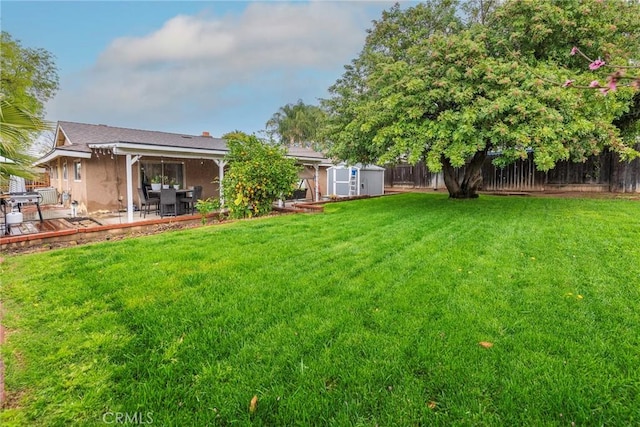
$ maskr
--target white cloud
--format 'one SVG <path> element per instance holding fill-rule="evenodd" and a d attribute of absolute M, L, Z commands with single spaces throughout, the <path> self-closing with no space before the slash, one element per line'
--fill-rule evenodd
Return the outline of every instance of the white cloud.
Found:
<path fill-rule="evenodd" d="M 227 32 L 223 21 L 207 20 L 203 17 L 179 15 L 166 22 L 162 28 L 145 37 L 123 37 L 115 40 L 101 56 L 98 63 L 99 68 L 107 68 L 121 66 L 142 66 L 157 63 L 219 58 L 232 52 L 234 41 L 234 35 Z"/>
<path fill-rule="evenodd" d="M 350 54 L 361 45 L 364 39 L 362 9 L 349 3 L 333 3 L 315 2 L 309 3 L 257 2 L 248 4 L 242 15 L 217 17 L 205 12 L 195 16 L 179 15 L 169 20 L 158 30 L 144 37 L 125 37 L 115 40 L 100 57 L 97 66 L 107 68 L 120 66 L 143 67 L 186 61 L 190 62 L 216 64 L 224 63 L 228 67 L 233 68 L 257 66 L 268 67 L 288 65 L 294 67 L 321 66 Z"/>
<path fill-rule="evenodd" d="M 213 117 L 222 110 L 234 108 L 246 116 L 252 114 L 252 104 L 272 102 L 272 113 L 286 103 L 302 98 L 313 103 L 342 72 L 342 67 L 359 53 L 366 35 L 365 30 L 388 4 L 375 3 L 373 16 L 368 4 L 357 2 L 312 2 L 306 3 L 256 2 L 248 4 L 241 14 L 217 16 L 210 10 L 194 15 L 178 15 L 167 21 L 157 30 L 141 37 L 122 37 L 114 40 L 100 55 L 92 68 L 74 76 L 62 76 L 62 89 L 47 109 L 60 119 L 164 129 L 161 124 L 195 115 Z M 257 123 L 265 123 L 268 117 L 251 118 Z M 255 99 L 251 94 L 259 94 L 270 99 Z M 250 132 L 258 129 L 242 129 Z"/>

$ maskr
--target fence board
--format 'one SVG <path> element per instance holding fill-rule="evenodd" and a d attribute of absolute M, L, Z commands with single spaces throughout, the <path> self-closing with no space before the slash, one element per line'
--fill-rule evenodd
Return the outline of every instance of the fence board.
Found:
<path fill-rule="evenodd" d="M 532 155 L 525 159 L 520 160 L 501 169 L 493 165 L 489 157 L 482 168 L 483 180 L 483 191 L 551 191 L 555 190 L 578 191 L 640 192 L 640 158 L 630 162 L 621 162 L 615 153 L 605 152 L 600 155 L 589 157 L 585 162 L 577 163 L 566 161 L 558 162 L 555 168 L 545 173 L 536 170 Z M 386 187 L 444 188 L 442 175 L 429 172 L 423 161 L 415 165 L 403 164 L 385 169 L 385 183 Z"/>

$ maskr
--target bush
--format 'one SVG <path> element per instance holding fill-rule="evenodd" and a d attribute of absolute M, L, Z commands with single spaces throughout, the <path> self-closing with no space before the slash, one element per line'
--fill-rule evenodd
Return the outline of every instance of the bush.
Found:
<path fill-rule="evenodd" d="M 230 169 L 225 173 L 223 181 L 223 189 L 226 206 L 229 210 L 229 215 L 233 218 L 243 218 L 264 215 L 270 212 L 276 200 L 285 198 L 291 194 L 296 187 L 298 180 L 298 168 L 295 164 L 295 159 L 287 158 L 285 148 L 266 144 L 254 135 L 248 135 L 240 132 L 236 132 L 225 135 L 229 149 L 229 153 L 226 157 Z"/>
<path fill-rule="evenodd" d="M 204 199 L 199 199 L 195 205 L 195 209 L 200 213 L 202 225 L 206 225 L 206 217 L 208 214 L 220 209 L 221 205 L 219 199 L 214 198 L 210 198 Z"/>

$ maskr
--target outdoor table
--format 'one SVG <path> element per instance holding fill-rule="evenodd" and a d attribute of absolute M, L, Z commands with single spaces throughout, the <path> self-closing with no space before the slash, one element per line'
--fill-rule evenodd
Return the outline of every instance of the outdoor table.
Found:
<path fill-rule="evenodd" d="M 187 197 L 188 194 L 194 190 L 192 189 L 176 189 L 176 197 L 178 200 L 182 197 Z M 155 197 L 160 198 L 161 190 L 155 190 L 149 189 L 147 191 L 148 197 Z M 178 202 L 177 205 L 178 211 L 177 215 L 181 215 L 186 213 L 181 203 Z"/>

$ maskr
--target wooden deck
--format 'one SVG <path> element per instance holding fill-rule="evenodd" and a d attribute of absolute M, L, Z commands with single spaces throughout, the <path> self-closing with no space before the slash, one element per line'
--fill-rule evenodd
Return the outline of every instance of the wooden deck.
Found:
<path fill-rule="evenodd" d="M 24 223 L 11 225 L 9 235 L 14 236 L 28 234 L 39 233 L 40 229 L 31 222 L 22 222 Z"/>
<path fill-rule="evenodd" d="M 3 215 L 0 214 L 0 238 L 12 236 L 18 236 L 65 230 L 87 228 L 103 225 L 98 221 L 87 217 L 79 218 L 70 218 L 68 209 L 58 205 L 49 205 L 41 206 L 41 211 L 44 219 L 41 223 L 35 205 L 27 205 L 22 207 L 22 212 L 25 220 L 20 224 L 11 225 L 9 234 L 4 234 L 5 228 Z"/>

